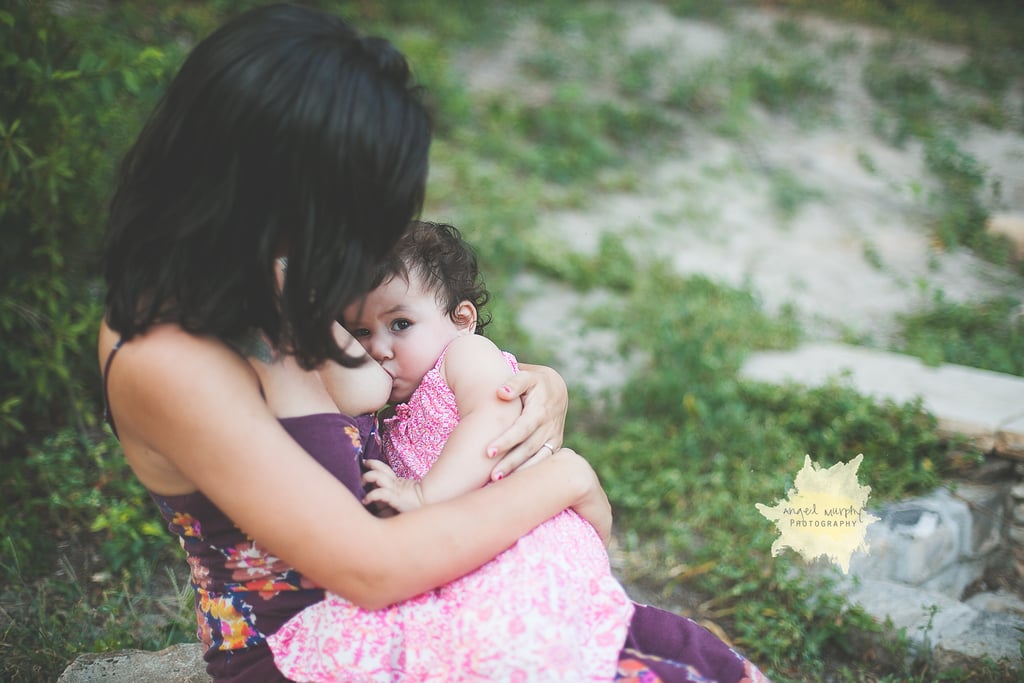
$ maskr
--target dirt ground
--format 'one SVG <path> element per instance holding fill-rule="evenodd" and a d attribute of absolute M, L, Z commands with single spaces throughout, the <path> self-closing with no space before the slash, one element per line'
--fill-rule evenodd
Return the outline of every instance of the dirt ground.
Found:
<path fill-rule="evenodd" d="M 638 259 L 668 258 L 680 274 L 700 274 L 732 285 L 750 287 L 770 312 L 792 305 L 811 339 L 853 338 L 884 347 L 893 339 L 896 315 L 927 305 L 939 291 L 948 301 L 969 302 L 1007 294 L 1024 298 L 1024 280 L 1012 270 L 992 265 L 963 249 L 939 250 L 927 227 L 929 194 L 935 189 L 918 142 L 897 148 L 880 139 L 871 126 L 877 107 L 863 85 L 861 74 L 870 44 L 886 38 L 880 31 L 813 18 L 800 20 L 819 41 L 849 40 L 859 46 L 826 65 L 835 94 L 829 119 L 808 127 L 797 125 L 791 118 L 757 110 L 746 135 L 725 137 L 703 130 L 687 134 L 678 154 L 653 160 L 642 176 L 642 191 L 594 196 L 584 210 L 553 212 L 542 217 L 542 228 L 584 253 L 594 250 L 603 231 L 623 233 Z M 620 359 L 580 360 L 600 348 L 608 348 L 606 338 L 572 326 L 566 311 L 600 302 L 602 293 L 578 293 L 525 277 L 519 284 L 529 303 L 522 308 L 521 323 L 560 350 L 559 366 L 573 384 L 589 389 L 608 387 L 622 370 Z M 629 46 L 658 48 L 672 60 L 694 62 L 722 56 L 736 48 L 744 29 L 769 34 L 780 14 L 755 8 L 740 15 L 736 29 L 674 17 L 662 7 L 633 4 L 621 10 Z M 975 125 L 956 140 L 986 171 L 990 212 L 1024 220 L 1024 135 Z M 538 87 L 516 69 L 518 55 L 532 43 L 528 26 L 498 48 L 462 63 L 470 88 L 519 91 L 524 98 L 538 97 Z M 792 215 L 781 215 L 772 201 L 772 181 L 781 175 L 810 194 Z M 966 57 L 962 48 L 918 42 L 920 53 L 930 64 L 954 66 Z M 1011 111 L 1024 111 L 1019 90 Z"/>

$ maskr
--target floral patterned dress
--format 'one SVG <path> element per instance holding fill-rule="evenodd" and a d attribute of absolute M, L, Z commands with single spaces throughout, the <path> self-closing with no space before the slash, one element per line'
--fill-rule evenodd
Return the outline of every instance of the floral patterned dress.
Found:
<path fill-rule="evenodd" d="M 322 600 L 325 593 L 300 573 L 266 551 L 243 532 L 200 492 L 177 496 L 163 496 L 151 493 L 171 532 L 178 537 L 190 568 L 199 638 L 206 646 L 207 672 L 218 681 L 286 681 L 276 668 L 266 646 L 267 636 L 275 632 L 290 618 L 303 609 Z M 361 457 L 379 457 L 379 443 L 371 436 L 374 421 L 371 416 L 354 419 L 340 414 L 319 414 L 279 420 L 287 432 L 357 496 L 364 495 L 360 482 Z"/>
<path fill-rule="evenodd" d="M 612 681 L 616 676 L 620 652 L 626 640 L 634 606 L 610 571 L 607 553 L 595 530 L 574 512 L 567 510 L 533 530 L 505 552 L 472 573 L 434 591 L 379 611 L 362 610 L 339 596 L 328 593 L 322 602 L 305 609 L 268 640 L 277 664 L 288 677 L 303 681 Z M 395 473 L 406 478 L 423 478 L 459 421 L 455 397 L 439 372 L 444 354 L 407 402 L 396 407 L 396 415 L 384 422 L 384 452 Z M 512 369 L 516 368 L 514 357 L 506 354 Z"/>

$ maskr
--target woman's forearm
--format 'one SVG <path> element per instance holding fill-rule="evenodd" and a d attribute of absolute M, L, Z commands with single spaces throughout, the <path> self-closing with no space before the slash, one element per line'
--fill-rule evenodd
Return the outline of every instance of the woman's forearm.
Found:
<path fill-rule="evenodd" d="M 588 502 L 597 508 L 603 495 L 592 471 L 582 458 L 570 451 L 560 452 L 499 482 L 451 500 L 380 521 L 380 547 L 391 549 L 396 557 L 380 573 L 358 577 L 339 577 L 345 584 L 325 587 L 341 593 L 360 606 L 376 609 L 413 596 L 451 581 L 470 572 L 494 557 L 532 529 L 564 509 Z"/>

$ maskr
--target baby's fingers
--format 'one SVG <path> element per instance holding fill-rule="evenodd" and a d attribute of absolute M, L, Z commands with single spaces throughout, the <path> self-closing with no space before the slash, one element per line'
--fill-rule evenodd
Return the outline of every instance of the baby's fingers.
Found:
<path fill-rule="evenodd" d="M 396 477 L 389 469 L 387 472 L 381 471 L 371 470 L 362 474 L 362 483 L 364 487 L 393 488 Z"/>
<path fill-rule="evenodd" d="M 389 474 L 392 476 L 396 476 L 392 468 L 383 461 L 374 459 L 365 459 L 362 463 L 364 469 L 370 471 L 381 472 Z"/>
<path fill-rule="evenodd" d="M 376 488 L 366 494 L 362 501 L 364 505 L 369 505 L 373 503 L 382 503 L 391 506 L 394 499 L 394 493 L 391 489 L 383 488 Z"/>

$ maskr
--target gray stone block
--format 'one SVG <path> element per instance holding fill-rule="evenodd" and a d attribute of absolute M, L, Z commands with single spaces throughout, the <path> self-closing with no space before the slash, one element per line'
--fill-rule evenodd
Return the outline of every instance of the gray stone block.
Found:
<path fill-rule="evenodd" d="M 980 661 L 987 659 L 1003 663 L 1019 673 L 1022 663 L 1020 642 L 1022 635 L 1020 629 L 1024 627 L 1024 618 L 1012 614 L 979 611 L 965 627 L 952 634 L 937 629 L 934 640 L 933 663 L 938 670 L 957 668 L 967 671 L 976 670 Z"/>
<path fill-rule="evenodd" d="M 91 653 L 80 655 L 67 667 L 57 680 L 58 683 L 210 683 L 211 678 L 206 674 L 202 643 L 177 644 L 160 651 L 127 650 L 113 653 Z"/>
<path fill-rule="evenodd" d="M 1019 416 L 1014 419 L 1008 421 L 1001 425 L 996 435 L 995 442 L 995 448 L 1000 452 L 1018 458 L 1024 458 L 1024 416 Z"/>
<path fill-rule="evenodd" d="M 895 503 L 878 512 L 881 521 L 869 526 L 866 537 L 870 551 L 852 557 L 850 565 L 850 575 L 902 583 L 914 587 L 925 587 L 957 600 L 967 586 L 984 572 L 984 564 L 960 561 L 973 557 L 972 517 L 967 502 L 953 497 L 943 488 L 928 496 Z"/>
<path fill-rule="evenodd" d="M 965 435 L 981 453 L 993 450 L 1013 458 L 1024 458 L 1024 415 L 1020 412 L 1024 402 L 1024 377 L 949 364 L 931 368 L 915 357 L 843 344 L 822 342 L 806 344 L 792 351 L 768 351 L 752 354 L 741 370 L 741 376 L 752 380 L 773 383 L 794 382 L 809 386 L 819 386 L 836 377 L 865 395 L 905 402 L 920 397 L 926 410 L 935 414 L 941 431 Z"/>
<path fill-rule="evenodd" d="M 851 602 L 858 605 L 880 622 L 890 619 L 896 629 L 903 629 L 909 639 L 932 658 L 935 669 L 940 671 L 954 668 L 975 669 L 981 660 L 1000 662 L 1011 671 L 1022 671 L 1020 643 L 1022 635 L 1019 629 L 1024 627 L 1024 616 L 1012 612 L 994 613 L 977 609 L 973 606 L 938 594 L 887 581 L 868 579 L 854 580 L 848 579 L 839 585 Z"/>
<path fill-rule="evenodd" d="M 1024 526 L 1014 524 L 1009 526 L 1007 532 L 1009 540 L 1013 543 L 1019 546 L 1024 544 Z"/>
<path fill-rule="evenodd" d="M 965 600 L 966 604 L 981 611 L 1010 613 L 1024 618 L 1024 600 L 1014 593 L 1003 590 L 998 591 L 978 593 Z"/>
<path fill-rule="evenodd" d="M 974 557 L 984 556 L 996 550 L 1002 542 L 1002 529 L 1007 501 L 1008 484 L 981 484 L 959 483 L 951 495 L 967 504 L 972 520 L 969 556 Z"/>

